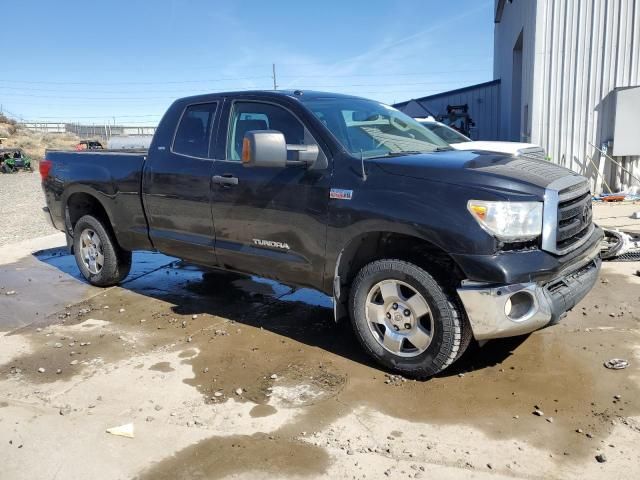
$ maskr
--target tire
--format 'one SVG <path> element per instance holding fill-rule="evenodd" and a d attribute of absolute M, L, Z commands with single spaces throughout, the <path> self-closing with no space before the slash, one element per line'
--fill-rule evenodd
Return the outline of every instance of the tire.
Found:
<path fill-rule="evenodd" d="M 457 297 L 441 287 L 428 272 L 409 262 L 391 259 L 385 259 L 369 263 L 357 275 L 352 285 L 349 304 L 352 325 L 356 335 L 365 351 L 383 366 L 407 376 L 421 378 L 433 376 L 449 366 L 460 357 L 471 341 L 471 332 Z"/>
<path fill-rule="evenodd" d="M 121 282 L 130 273 L 132 252 L 121 249 L 115 240 L 111 232 L 105 227 L 101 221 L 90 215 L 85 215 L 78 220 L 74 228 L 73 242 L 75 259 L 79 269 L 86 280 L 93 285 L 103 287 L 115 285 Z"/>

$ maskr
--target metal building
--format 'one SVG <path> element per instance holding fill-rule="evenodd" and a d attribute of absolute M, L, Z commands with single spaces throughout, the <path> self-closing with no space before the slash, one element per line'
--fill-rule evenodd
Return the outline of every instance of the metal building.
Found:
<path fill-rule="evenodd" d="M 486 84 L 468 87 L 469 110 L 476 124 L 478 139 L 528 141 L 545 147 L 551 161 L 563 165 L 591 178 L 596 191 L 601 191 L 607 183 L 615 190 L 634 183 L 630 175 L 599 153 L 593 145 L 605 151 L 636 176 L 640 178 L 640 109 L 632 107 L 640 104 L 640 0 L 495 0 L 494 58 L 494 79 L 499 80 L 498 93 L 485 96 Z M 397 105 L 411 114 L 421 105 L 433 104 L 433 95 Z M 497 116 L 485 114 L 492 109 L 480 106 L 497 100 Z M 457 95 L 455 91 L 438 94 L 442 102 Z"/>
<path fill-rule="evenodd" d="M 467 105 L 469 115 L 476 124 L 471 130 L 470 135 L 472 139 L 499 139 L 500 117 L 499 109 L 500 105 L 500 79 L 488 82 L 399 103 L 393 106 L 415 118 L 431 116 L 436 117 L 446 116 L 447 106 L 454 105 Z"/>

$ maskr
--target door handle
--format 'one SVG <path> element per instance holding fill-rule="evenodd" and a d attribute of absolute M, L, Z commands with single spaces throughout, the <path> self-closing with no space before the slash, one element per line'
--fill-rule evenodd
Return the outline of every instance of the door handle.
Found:
<path fill-rule="evenodd" d="M 236 185 L 238 184 L 238 178 L 228 174 L 224 175 L 214 175 L 212 178 L 212 183 L 221 185 L 225 186 Z"/>

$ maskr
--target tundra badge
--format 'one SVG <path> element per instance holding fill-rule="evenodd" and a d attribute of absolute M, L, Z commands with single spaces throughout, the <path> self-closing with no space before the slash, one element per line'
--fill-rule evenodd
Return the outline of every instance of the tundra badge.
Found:
<path fill-rule="evenodd" d="M 288 244 L 283 242 L 269 241 L 271 240 L 255 239 L 254 237 L 253 242 L 254 244 L 259 246 L 263 246 L 282 249 L 289 250 L 290 250 L 290 248 Z"/>

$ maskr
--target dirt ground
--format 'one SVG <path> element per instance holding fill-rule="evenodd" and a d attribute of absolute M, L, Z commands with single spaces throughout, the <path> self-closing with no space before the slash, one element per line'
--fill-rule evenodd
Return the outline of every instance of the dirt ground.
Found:
<path fill-rule="evenodd" d="M 11 244 L 57 232 L 47 223 L 41 209 L 46 205 L 39 172 L 35 172 L 21 172 L 10 174 L 0 174 L 0 246 Z"/>
<path fill-rule="evenodd" d="M 28 156 L 30 156 L 35 163 L 35 168 L 37 171 L 37 163 L 44 157 L 45 149 L 67 149 L 72 150 L 80 140 L 78 136 L 68 133 L 44 133 L 32 131 L 22 126 L 4 122 L 5 118 L 0 115 L 0 137 L 5 138 L 2 143 L 2 148 L 22 148 Z"/>
<path fill-rule="evenodd" d="M 490 342 L 470 350 L 455 366 L 429 381 L 413 381 L 387 375 L 361 352 L 347 325 L 334 325 L 327 298 L 311 290 L 297 290 L 271 281 L 225 273 L 206 273 L 170 257 L 149 253 L 134 254 L 134 271 L 122 286 L 101 290 L 81 282 L 74 262 L 61 248 L 63 237 L 55 236 L 16 247 L 0 247 L 0 335 L 0 477 L 4 479 L 75 478 L 109 479 L 246 478 L 522 478 L 531 479 L 638 478 L 640 474 L 640 286 L 640 262 L 605 263 L 599 284 L 562 323 L 524 337 Z M 110 435 L 106 429 L 132 423 L 135 438 Z M 628 359 L 630 367 L 616 371 L 604 368 L 603 362 L 612 358 Z M 597 462 L 596 455 L 604 455 L 606 463 Z"/>

